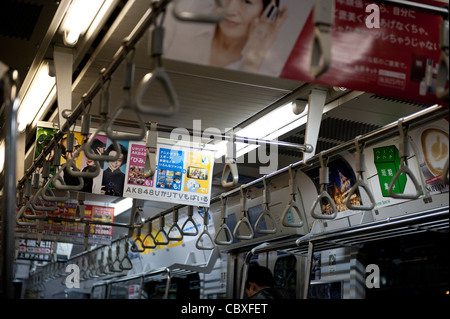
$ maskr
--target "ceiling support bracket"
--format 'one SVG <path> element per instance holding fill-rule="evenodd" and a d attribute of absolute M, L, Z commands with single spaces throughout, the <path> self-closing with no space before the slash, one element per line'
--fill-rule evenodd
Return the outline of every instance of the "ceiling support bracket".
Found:
<path fill-rule="evenodd" d="M 73 62 L 73 49 L 56 45 L 55 44 L 53 53 L 54 61 L 54 67 L 55 71 L 57 92 L 58 110 L 58 120 L 59 128 L 62 129 L 68 117 L 67 114 L 71 114 L 72 110 L 72 84 Z"/>

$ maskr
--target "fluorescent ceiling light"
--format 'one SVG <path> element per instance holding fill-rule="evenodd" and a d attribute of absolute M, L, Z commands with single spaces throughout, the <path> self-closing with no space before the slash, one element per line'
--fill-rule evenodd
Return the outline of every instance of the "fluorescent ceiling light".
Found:
<path fill-rule="evenodd" d="M 308 106 L 306 106 L 304 111 L 296 116 L 293 112 L 293 103 L 288 103 L 270 112 L 259 119 L 241 129 L 237 129 L 235 132 L 237 136 L 266 140 L 274 140 L 283 135 L 306 123 L 307 118 Z M 237 143 L 236 150 L 237 159 L 238 158 L 258 147 L 260 145 L 251 144 Z M 226 146 L 228 142 L 224 141 L 217 144 L 215 157 L 219 158 L 226 154 Z"/>
<path fill-rule="evenodd" d="M 35 117 L 32 123 L 32 127 L 34 128 L 47 111 L 54 101 L 56 97 L 56 89 L 57 91 L 56 84 L 52 89 L 50 93 Z"/>
<path fill-rule="evenodd" d="M 27 125 L 31 123 L 41 108 L 44 103 L 48 98 L 54 87 L 56 83 L 56 81 L 54 77 L 49 76 L 49 67 L 48 62 L 44 61 L 41 64 L 32 82 L 21 103 L 18 113 L 18 128 L 21 132 L 25 129 Z"/>
<path fill-rule="evenodd" d="M 62 23 L 60 29 L 64 34 L 64 40 L 66 45 L 70 46 L 74 46 L 77 42 L 80 36 L 83 35 L 94 22 L 99 20 L 108 10 L 109 6 L 111 6 L 114 0 L 73 0 Z"/>
<path fill-rule="evenodd" d="M 114 207 L 114 216 L 117 216 L 123 213 L 132 207 L 133 199 L 131 198 L 124 198 L 118 202 Z"/>

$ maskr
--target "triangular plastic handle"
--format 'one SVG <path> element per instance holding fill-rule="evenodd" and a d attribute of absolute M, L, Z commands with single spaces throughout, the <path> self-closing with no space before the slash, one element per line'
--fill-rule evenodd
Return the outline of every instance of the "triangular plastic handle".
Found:
<path fill-rule="evenodd" d="M 345 202 L 346 207 L 351 210 L 358 210 L 371 211 L 375 206 L 375 200 L 368 186 L 363 180 L 359 179 L 358 179 L 351 189 L 350 189 Z M 364 189 L 368 196 L 370 201 L 370 205 L 352 205 L 350 202 L 351 196 L 355 193 L 358 188 L 359 187 L 363 189 Z"/>
<path fill-rule="evenodd" d="M 196 242 L 196 248 L 200 250 L 212 250 L 215 248 L 214 241 L 210 234 L 207 230 L 207 228 L 205 228 L 205 229 L 202 233 L 198 238 Z M 205 241 L 203 238 L 203 237 L 207 237 L 209 240 L 210 245 L 205 245 Z"/>
<path fill-rule="evenodd" d="M 191 22 L 210 23 L 214 23 L 214 24 L 218 23 L 225 17 L 226 11 L 224 0 L 215 0 L 215 4 L 216 8 L 215 12 L 210 14 L 196 13 L 184 11 L 180 10 L 179 6 L 181 2 L 180 0 L 175 0 L 175 4 L 173 10 L 173 14 L 178 20 Z"/>
<path fill-rule="evenodd" d="M 136 91 L 136 107 L 139 112 L 145 114 L 164 116 L 171 116 L 178 112 L 180 106 L 176 92 L 168 76 L 163 67 L 159 66 L 153 72 L 146 74 L 141 81 Z M 154 81 L 159 81 L 162 85 L 170 102 L 170 106 L 161 107 L 157 107 L 143 104 L 142 100 L 146 91 L 147 91 L 149 87 Z"/>
<path fill-rule="evenodd" d="M 298 205 L 295 200 L 292 197 L 289 202 L 286 206 L 284 210 L 281 218 L 282 222 L 282 225 L 286 227 L 302 227 L 304 224 L 303 217 L 302 219 L 301 211 Z M 288 213 L 292 209 L 293 209 L 301 221 L 297 223 L 289 223 L 286 218 L 286 217 Z"/>
<path fill-rule="evenodd" d="M 256 233 L 265 234 L 275 234 L 277 231 L 277 224 L 274 217 L 271 213 L 267 204 L 265 207 L 259 216 L 255 224 L 255 231 Z M 263 229 L 259 228 L 259 224 L 263 221 L 265 216 L 267 216 L 271 221 L 273 225 L 273 228 L 269 229 Z"/>
<path fill-rule="evenodd" d="M 394 176 L 391 181 L 389 185 L 388 190 L 389 195 L 393 198 L 402 199 L 412 199 L 412 200 L 416 199 L 420 197 L 420 186 L 418 181 L 411 170 L 410 170 L 408 166 L 406 165 L 404 160 L 402 160 L 401 166 L 400 168 Z M 399 178 L 403 173 L 410 177 L 411 181 L 412 181 L 416 191 L 414 194 L 403 194 L 395 193 L 393 192 L 393 188 L 395 184 Z"/>
<path fill-rule="evenodd" d="M 248 240 L 253 239 L 254 235 L 254 232 L 252 227 L 247 217 L 245 216 L 243 216 L 238 222 L 234 229 L 233 234 L 234 238 L 241 240 Z M 245 226 L 250 232 L 250 234 L 248 235 L 241 235 L 240 232 L 242 226 Z"/>
<path fill-rule="evenodd" d="M 226 162 L 223 169 L 221 181 L 222 187 L 226 188 L 236 186 L 239 180 L 239 176 L 238 171 L 237 164 L 235 163 Z M 228 182 L 228 178 L 231 174 L 232 180 L 233 181 Z"/>
<path fill-rule="evenodd" d="M 112 140 L 120 140 L 137 141 L 141 141 L 145 136 L 147 130 L 144 122 L 142 118 L 138 113 L 136 108 L 136 104 L 130 99 L 125 99 L 115 111 L 109 121 L 107 125 L 105 130 L 108 137 Z M 112 128 L 115 121 L 123 112 L 126 112 L 126 117 L 130 119 L 130 114 L 132 113 L 136 115 L 135 117 L 137 120 L 139 130 L 138 134 L 122 132 L 115 132 Z"/>
<path fill-rule="evenodd" d="M 226 223 L 223 223 L 217 231 L 214 237 L 214 243 L 218 245 L 229 245 L 233 243 L 233 237 L 232 233 L 230 229 Z M 224 234 L 225 238 L 228 238 L 228 240 L 219 240 L 219 238 L 222 233 Z"/>
<path fill-rule="evenodd" d="M 333 200 L 326 190 L 323 189 L 321 193 L 318 195 L 311 208 L 310 212 L 311 216 L 317 219 L 335 219 L 337 215 L 337 209 Z M 319 205 L 320 211 L 322 211 L 320 207 L 321 202 L 322 198 L 329 202 L 333 211 L 333 213 L 329 215 L 321 214 L 323 213 L 317 214 L 315 211 L 316 206 Z"/>

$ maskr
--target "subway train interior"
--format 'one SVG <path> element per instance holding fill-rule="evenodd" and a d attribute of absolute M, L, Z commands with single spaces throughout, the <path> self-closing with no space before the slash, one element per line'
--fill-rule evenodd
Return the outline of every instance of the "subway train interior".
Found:
<path fill-rule="evenodd" d="M 162 299 L 189 300 L 252 300 L 251 286 L 278 292 L 283 299 L 380 299 L 423 297 L 444 298 L 450 294 L 449 193 L 449 30 L 449 0 L 214 0 L 1 0 L 0 5 L 0 217 L 1 231 L 0 294 L 3 299 Z M 250 274 L 256 264 L 269 269 L 274 282 L 268 287 L 252 282 Z"/>

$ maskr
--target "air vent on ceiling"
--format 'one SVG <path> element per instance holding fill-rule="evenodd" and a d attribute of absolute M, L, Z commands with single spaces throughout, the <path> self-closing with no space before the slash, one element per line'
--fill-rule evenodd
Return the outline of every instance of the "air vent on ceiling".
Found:
<path fill-rule="evenodd" d="M 353 139 L 358 136 L 366 134 L 379 128 L 380 127 L 376 125 L 330 117 L 323 120 L 321 124 L 318 141 L 315 152 L 316 154 L 324 150 L 327 150 L 338 145 Z M 301 131 L 284 139 L 284 141 L 300 144 L 304 144 L 305 130 L 301 130 Z M 280 155 L 292 156 L 297 157 L 301 156 L 301 152 L 293 150 L 283 149 L 279 149 Z"/>
<path fill-rule="evenodd" d="M 376 95 L 371 95 L 370 97 L 371 99 L 375 99 L 392 102 L 405 104 L 408 105 L 415 106 L 419 107 L 426 108 L 430 106 L 429 104 L 419 103 L 412 101 L 396 99 L 393 98 Z"/>
<path fill-rule="evenodd" d="M 0 36 L 20 39 L 25 40 L 29 40 L 32 34 L 41 12 L 43 8 L 43 4 L 28 3 L 23 1 L 3 0 L 0 3 Z"/>

